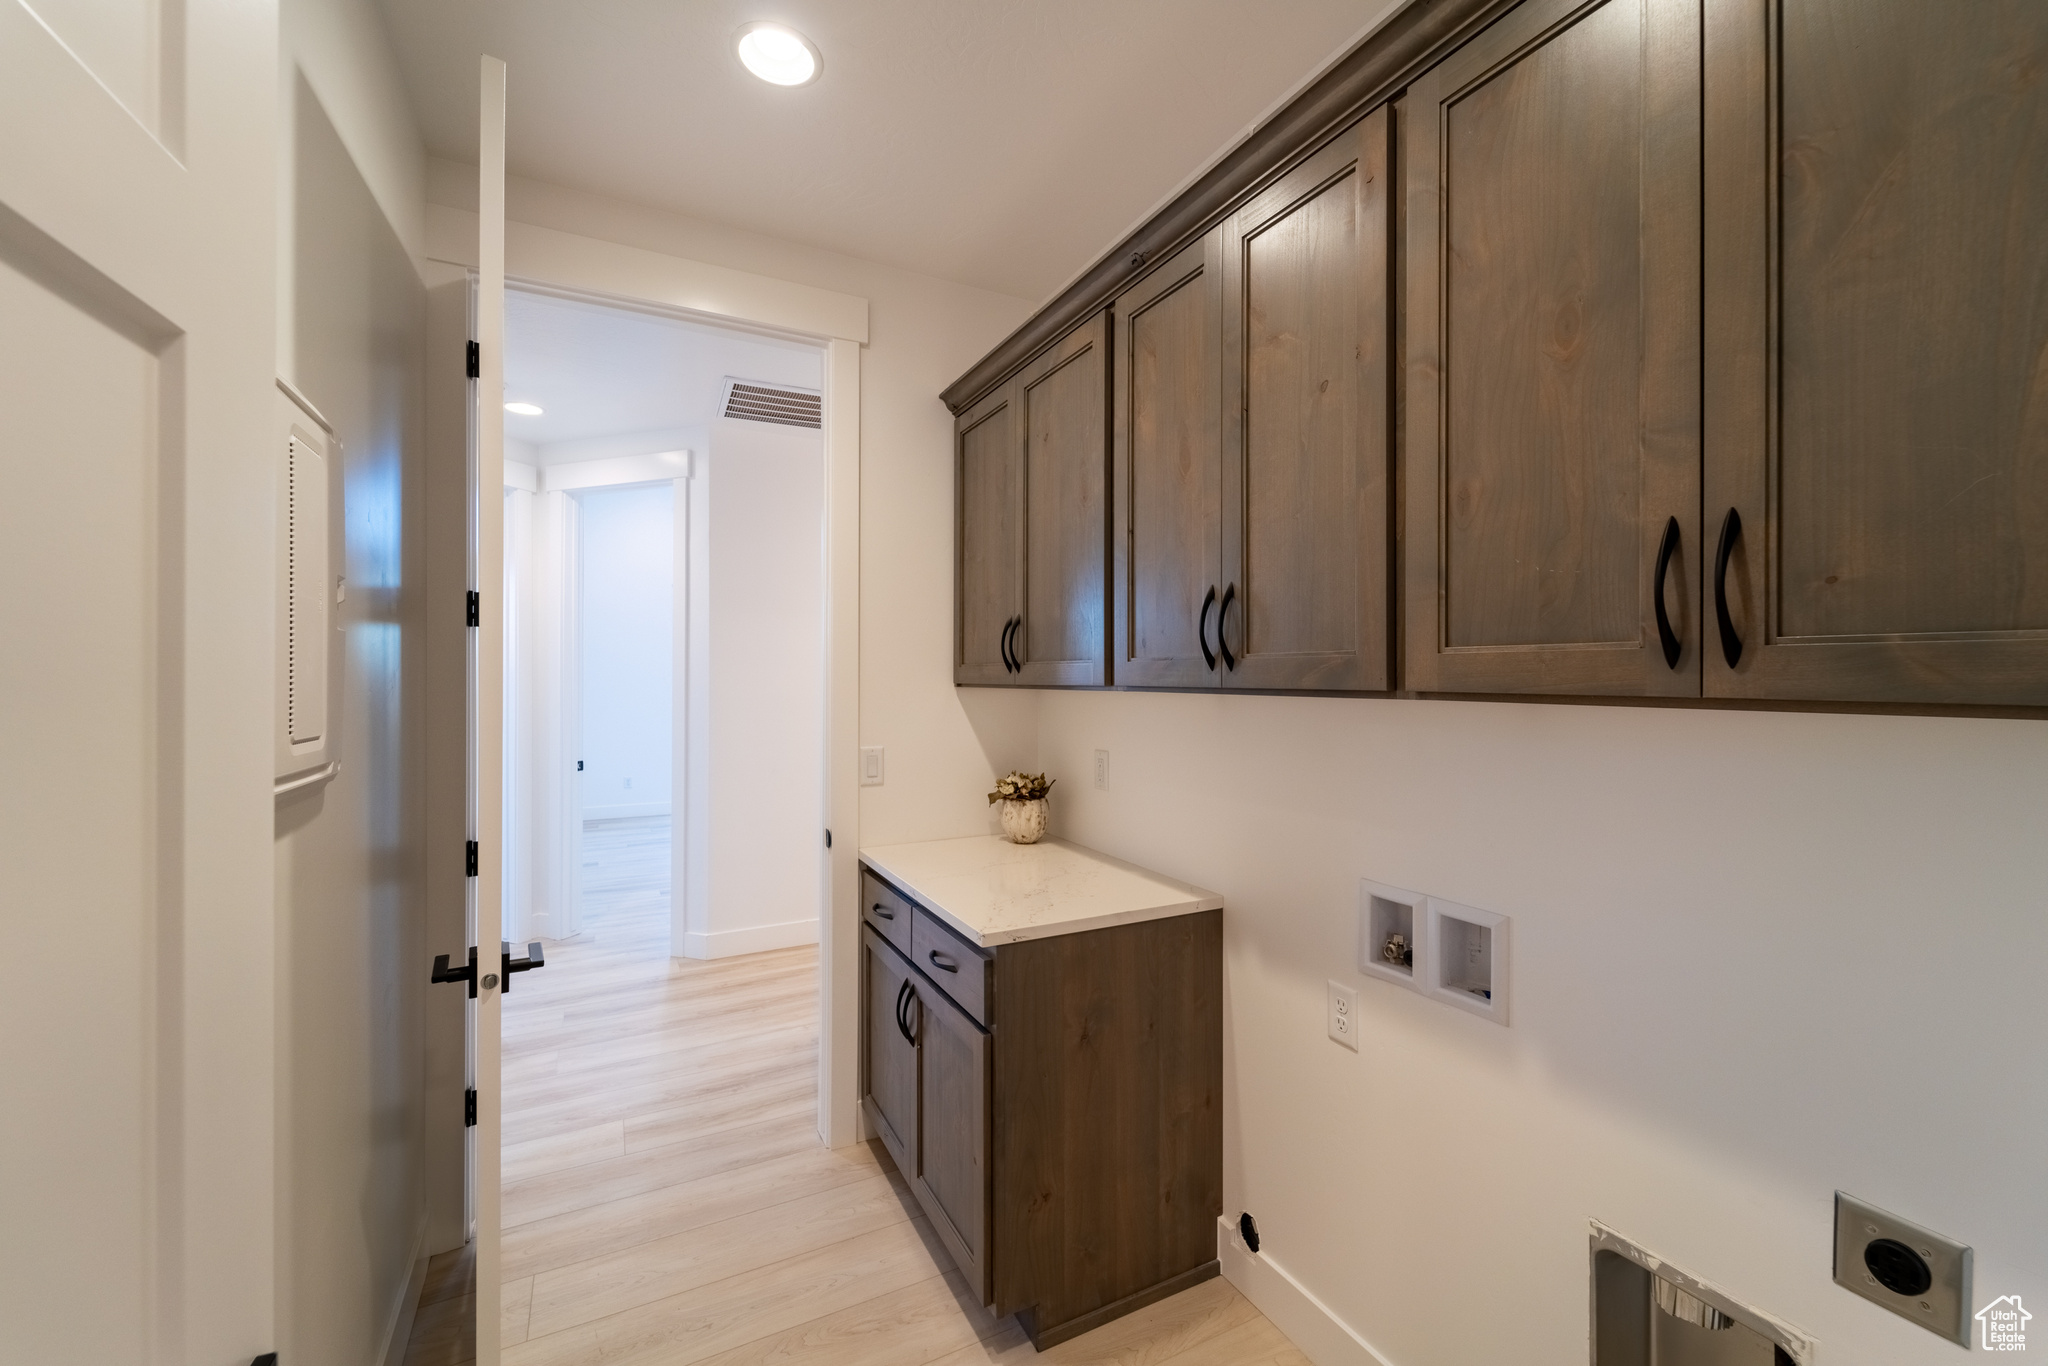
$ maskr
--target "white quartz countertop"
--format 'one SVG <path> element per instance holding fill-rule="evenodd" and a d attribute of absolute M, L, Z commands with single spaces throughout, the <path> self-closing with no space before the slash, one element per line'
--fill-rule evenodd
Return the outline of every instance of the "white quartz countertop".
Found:
<path fill-rule="evenodd" d="M 973 943 L 986 947 L 1222 908 L 1223 897 L 1063 840 L 1049 839 L 1033 845 L 1015 845 L 992 835 L 863 848 L 858 855 L 872 870 L 936 914 Z"/>

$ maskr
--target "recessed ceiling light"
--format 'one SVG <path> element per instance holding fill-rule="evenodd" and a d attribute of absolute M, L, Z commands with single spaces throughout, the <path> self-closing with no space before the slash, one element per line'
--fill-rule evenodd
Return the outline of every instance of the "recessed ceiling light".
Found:
<path fill-rule="evenodd" d="M 737 36 L 736 49 L 740 60 L 752 74 L 770 83 L 783 86 L 799 86 L 813 81 L 821 71 L 822 60 L 817 48 L 804 36 L 780 24 L 762 22 L 746 25 Z"/>
<path fill-rule="evenodd" d="M 543 409 L 537 405 L 525 402 L 508 402 L 503 406 L 506 412 L 521 416 L 535 417 L 543 415 Z"/>

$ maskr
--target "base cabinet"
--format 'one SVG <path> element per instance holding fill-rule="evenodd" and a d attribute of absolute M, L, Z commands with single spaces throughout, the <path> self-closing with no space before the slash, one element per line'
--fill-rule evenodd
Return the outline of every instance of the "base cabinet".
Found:
<path fill-rule="evenodd" d="M 1037 1347 L 1049 1347 L 1216 1274 L 1215 1227 L 1221 1212 L 1221 910 L 977 950 L 914 903 L 916 953 L 935 964 L 928 974 L 869 923 L 863 933 L 862 1096 L 866 1114 L 971 1288 L 997 1315 L 1014 1315 Z"/>

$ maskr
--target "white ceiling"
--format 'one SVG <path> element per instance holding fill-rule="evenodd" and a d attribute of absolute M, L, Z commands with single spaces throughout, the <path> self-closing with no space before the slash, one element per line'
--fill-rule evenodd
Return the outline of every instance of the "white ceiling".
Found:
<path fill-rule="evenodd" d="M 515 289 L 506 291 L 506 401 L 532 402 L 544 410 L 537 418 L 506 413 L 506 436 L 535 447 L 539 464 L 627 452 L 576 448 L 595 439 L 647 433 L 655 450 L 680 429 L 705 426 L 714 421 L 725 376 L 822 389 L 822 354 L 817 348 L 654 315 L 610 308 Z"/>
<path fill-rule="evenodd" d="M 509 168 L 516 174 L 672 210 L 1038 301 L 1062 286 L 1271 107 L 1398 3 L 1394 0 L 631 0 L 382 0 L 430 151 L 474 164 L 478 54 L 488 52 L 509 62 Z M 809 36 L 823 52 L 823 75 L 808 87 L 774 88 L 746 74 L 731 51 L 736 29 L 754 18 L 783 21 Z"/>

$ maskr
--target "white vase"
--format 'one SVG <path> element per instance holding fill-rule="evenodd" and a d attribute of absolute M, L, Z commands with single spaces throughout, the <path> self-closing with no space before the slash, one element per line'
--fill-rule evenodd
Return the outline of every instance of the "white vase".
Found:
<path fill-rule="evenodd" d="M 1048 816 L 1048 800 L 1043 798 L 1029 800 L 1007 799 L 1001 803 L 1000 824 L 1004 838 L 1015 844 L 1034 844 L 1047 834 Z"/>

